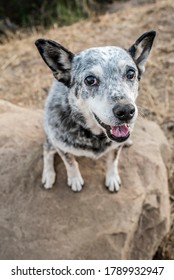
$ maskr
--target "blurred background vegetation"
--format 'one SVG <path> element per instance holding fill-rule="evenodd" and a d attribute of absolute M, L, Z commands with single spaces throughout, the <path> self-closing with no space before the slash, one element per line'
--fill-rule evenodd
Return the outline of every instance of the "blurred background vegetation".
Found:
<path fill-rule="evenodd" d="M 15 26 L 22 27 L 34 27 L 40 26 L 49 27 L 55 23 L 59 25 L 59 26 L 71 24 L 83 18 L 88 18 L 91 14 L 94 15 L 101 12 L 104 9 L 105 5 L 109 4 L 115 1 L 122 1 L 120 0 L 28 0 L 0 0 L 0 20 L 5 21 L 7 25 L 11 23 Z"/>

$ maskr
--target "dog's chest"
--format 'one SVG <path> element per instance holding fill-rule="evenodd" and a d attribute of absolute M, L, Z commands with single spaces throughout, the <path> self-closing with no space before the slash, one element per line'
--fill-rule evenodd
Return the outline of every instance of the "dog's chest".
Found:
<path fill-rule="evenodd" d="M 81 150 L 82 154 L 86 154 L 91 153 L 98 157 L 99 156 L 104 153 L 108 150 L 108 148 L 112 146 L 112 141 L 109 140 L 104 133 L 102 133 L 98 135 L 93 134 L 90 130 L 79 127 L 78 129 L 74 129 L 65 133 L 60 135 L 60 139 L 67 148 L 69 147 L 78 153 L 79 153 Z"/>

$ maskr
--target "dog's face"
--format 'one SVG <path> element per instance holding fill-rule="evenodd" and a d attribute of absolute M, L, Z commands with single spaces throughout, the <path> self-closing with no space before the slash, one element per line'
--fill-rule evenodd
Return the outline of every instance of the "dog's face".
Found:
<path fill-rule="evenodd" d="M 118 142 L 121 142 L 125 140 L 129 137 L 129 131 L 137 116 L 137 108 L 135 104 L 135 101 L 138 94 L 138 78 L 139 72 L 137 66 L 128 52 L 118 47 L 102 47 L 100 48 L 96 48 L 88 49 L 76 55 L 73 60 L 71 76 L 72 80 L 72 86 L 76 95 L 78 108 L 82 108 L 81 104 L 85 104 L 85 109 L 91 112 L 95 121 L 107 134 L 109 138 Z"/>
<path fill-rule="evenodd" d="M 135 102 L 138 92 L 138 82 L 144 70 L 144 66 L 152 45 L 156 32 L 152 31 L 144 34 L 127 50 L 117 47 L 104 47 L 87 49 L 75 55 L 53 41 L 40 39 L 35 42 L 44 60 L 52 70 L 55 78 L 70 88 L 70 94 L 73 102 L 80 110 L 84 109 L 96 125 L 100 127 L 107 135 L 111 139 L 117 142 L 122 142 L 128 139 L 132 127 L 137 117 L 138 111 Z"/>

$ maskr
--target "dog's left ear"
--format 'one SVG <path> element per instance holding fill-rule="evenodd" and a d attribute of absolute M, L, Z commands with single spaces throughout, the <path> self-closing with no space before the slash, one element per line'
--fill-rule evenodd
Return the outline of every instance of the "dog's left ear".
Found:
<path fill-rule="evenodd" d="M 134 60 L 136 64 L 139 69 L 140 73 L 140 76 L 145 70 L 145 63 L 150 52 L 156 33 L 155 31 L 150 31 L 141 35 L 136 41 L 128 50 L 128 51 Z"/>
<path fill-rule="evenodd" d="M 38 39 L 35 43 L 36 47 L 37 47 L 40 54 L 45 62 L 49 67 L 52 71 L 55 78 L 59 81 L 63 83 L 67 86 L 71 85 L 70 84 L 71 74 L 70 76 L 71 66 L 72 60 L 74 56 L 74 54 L 56 42 L 55 42 L 51 40 L 42 39 Z"/>

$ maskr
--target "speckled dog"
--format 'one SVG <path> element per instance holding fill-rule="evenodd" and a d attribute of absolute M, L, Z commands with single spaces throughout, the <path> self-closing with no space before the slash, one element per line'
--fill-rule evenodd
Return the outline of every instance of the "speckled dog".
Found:
<path fill-rule="evenodd" d="M 76 54 L 72 53 L 59 44 L 51 40 L 39 39 L 36 41 L 36 45 L 43 59 L 52 71 L 55 78 L 46 101 L 45 110 L 45 130 L 47 137 L 44 146 L 44 164 L 42 181 L 46 189 L 51 188 L 55 181 L 54 160 L 54 156 L 56 152 L 60 155 L 66 167 L 68 179 L 68 184 L 73 191 L 81 191 L 84 182 L 74 156 L 85 156 L 95 158 L 99 158 L 107 153 L 107 160 L 105 186 L 112 192 L 118 191 L 121 183 L 117 168 L 119 155 L 122 147 L 128 141 L 136 119 L 138 114 L 137 107 L 135 103 L 138 93 L 138 86 L 141 76 L 145 69 L 144 66 L 147 58 L 152 46 L 156 33 L 154 30 L 143 34 L 128 50 L 113 46 L 100 47 L 87 49 Z"/>

